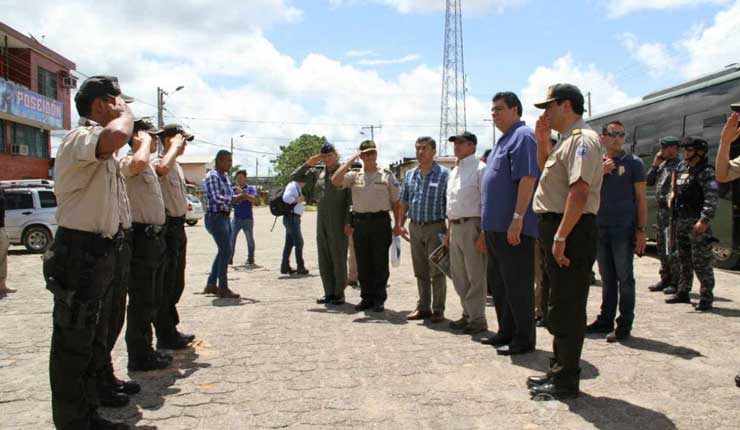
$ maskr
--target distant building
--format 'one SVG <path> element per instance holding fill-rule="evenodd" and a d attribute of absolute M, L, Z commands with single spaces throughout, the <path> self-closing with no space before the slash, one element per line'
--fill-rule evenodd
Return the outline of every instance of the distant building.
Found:
<path fill-rule="evenodd" d="M 209 156 L 183 155 L 177 159 L 181 166 L 187 183 L 200 187 L 204 181 L 207 171 L 213 168 L 214 158 Z"/>
<path fill-rule="evenodd" d="M 34 38 L 25 35 L 0 22 L 0 180 L 27 179 L 48 179 L 52 168 L 51 159 L 50 131 L 70 129 L 71 123 L 71 92 L 76 86 L 76 79 L 69 74 L 76 67 L 74 63 L 43 45 Z"/>

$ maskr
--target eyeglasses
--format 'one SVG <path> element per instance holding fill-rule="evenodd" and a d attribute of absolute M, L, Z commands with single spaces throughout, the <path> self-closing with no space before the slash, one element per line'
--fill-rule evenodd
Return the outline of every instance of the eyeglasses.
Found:
<path fill-rule="evenodd" d="M 619 137 L 625 137 L 626 133 L 624 132 L 606 132 L 605 134 L 606 136 L 614 138 Z"/>

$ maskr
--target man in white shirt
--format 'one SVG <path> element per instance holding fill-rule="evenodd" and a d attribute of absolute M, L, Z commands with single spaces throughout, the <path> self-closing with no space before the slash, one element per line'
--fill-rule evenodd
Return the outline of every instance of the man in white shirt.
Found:
<path fill-rule="evenodd" d="M 283 223 L 286 232 L 286 236 L 282 259 L 281 268 L 280 270 L 282 274 L 291 274 L 306 275 L 309 273 L 305 266 L 303 258 L 303 247 L 304 243 L 301 231 L 301 216 L 303 213 L 303 206 L 305 199 L 302 193 L 301 189 L 305 183 L 305 179 L 298 179 L 291 182 L 287 185 L 283 194 L 283 201 L 288 204 L 293 205 L 292 212 L 283 216 Z M 293 248 L 295 248 L 295 253 L 297 266 L 296 270 L 292 269 L 289 264 L 290 255 Z"/>
<path fill-rule="evenodd" d="M 481 229 L 481 181 L 485 166 L 475 155 L 477 142 L 476 136 L 468 132 L 464 132 L 459 135 L 450 137 L 449 141 L 454 143 L 454 152 L 457 159 L 456 165 L 450 174 L 447 186 L 447 197 L 446 214 L 450 225 L 445 242 L 449 248 L 451 275 L 455 289 L 460 297 L 463 309 L 462 318 L 449 324 L 452 329 L 461 329 L 467 334 L 474 334 L 488 330 L 485 314 L 486 292 L 486 273 L 485 236 Z"/>

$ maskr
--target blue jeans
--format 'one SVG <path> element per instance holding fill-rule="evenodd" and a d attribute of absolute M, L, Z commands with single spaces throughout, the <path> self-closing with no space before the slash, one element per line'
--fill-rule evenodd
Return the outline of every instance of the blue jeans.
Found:
<path fill-rule="evenodd" d="M 599 226 L 599 234 L 597 259 L 602 281 L 602 299 L 601 312 L 597 319 L 604 324 L 613 324 L 618 306 L 620 316 L 616 321 L 618 326 L 630 331 L 634 319 L 635 297 L 635 282 L 633 270 L 633 259 L 635 226 Z"/>
<path fill-rule="evenodd" d="M 290 256 L 293 247 L 295 247 L 295 251 L 297 267 L 298 270 L 305 268 L 303 257 L 303 247 L 304 243 L 300 226 L 301 220 L 300 216 L 283 216 L 283 223 L 286 233 L 281 265 L 281 269 L 288 269 Z"/>
<path fill-rule="evenodd" d="M 248 258 L 254 258 L 255 248 L 253 233 L 254 220 L 251 218 L 240 218 L 234 217 L 232 221 L 231 228 L 232 229 L 231 238 L 232 254 L 231 258 L 233 261 L 233 256 L 235 253 L 235 247 L 237 238 L 240 231 L 243 231 L 247 239 L 248 251 Z"/>
<path fill-rule="evenodd" d="M 213 262 L 210 274 L 208 278 L 207 285 L 215 285 L 218 279 L 218 288 L 228 288 L 227 274 L 228 264 L 232 254 L 231 243 L 231 225 L 229 217 L 223 214 L 213 213 L 207 213 L 205 216 L 205 225 L 207 230 L 213 237 L 218 248 L 218 252 Z"/>

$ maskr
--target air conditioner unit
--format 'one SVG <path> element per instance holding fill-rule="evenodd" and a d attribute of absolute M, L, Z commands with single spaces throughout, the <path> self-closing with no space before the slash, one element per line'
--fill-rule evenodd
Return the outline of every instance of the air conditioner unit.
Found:
<path fill-rule="evenodd" d="M 29 152 L 29 148 L 28 145 L 24 145 L 22 144 L 20 145 L 13 145 L 12 150 L 14 154 L 27 156 Z"/>
<path fill-rule="evenodd" d="M 77 79 L 74 77 L 67 75 L 62 77 L 62 86 L 65 88 L 71 89 L 75 89 L 77 86 Z"/>

